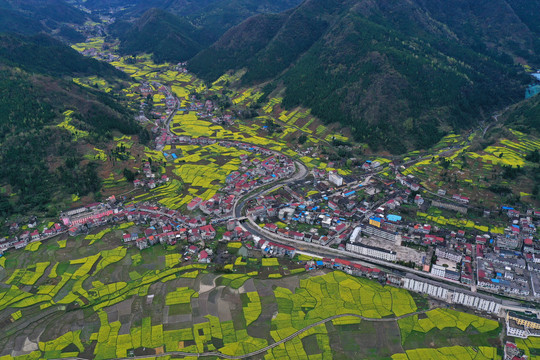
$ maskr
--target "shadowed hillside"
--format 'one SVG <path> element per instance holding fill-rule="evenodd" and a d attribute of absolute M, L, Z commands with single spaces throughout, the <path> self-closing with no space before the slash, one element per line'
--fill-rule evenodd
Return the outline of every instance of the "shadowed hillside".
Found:
<path fill-rule="evenodd" d="M 231 29 L 217 42 L 190 61 L 190 68 L 209 82 L 228 70 L 248 69 L 242 81 L 246 84 L 256 84 L 278 78 L 286 87 L 284 106 L 291 108 L 298 105 L 310 107 L 325 123 L 338 122 L 351 128 L 356 139 L 367 142 L 374 148 L 385 148 L 399 153 L 411 147 L 428 147 L 436 143 L 447 130 L 468 128 L 494 111 L 520 99 L 527 79 L 514 60 L 538 64 L 538 29 L 530 13 L 540 11 L 540 1 L 529 2 L 496 0 L 492 1 L 453 0 L 368 1 L 307 0 L 297 8 L 276 16 L 258 15 Z"/>

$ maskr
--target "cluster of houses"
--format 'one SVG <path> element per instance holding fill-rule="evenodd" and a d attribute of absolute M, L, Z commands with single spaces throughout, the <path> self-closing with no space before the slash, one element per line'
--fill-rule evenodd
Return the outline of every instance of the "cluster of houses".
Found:
<path fill-rule="evenodd" d="M 112 54 L 108 52 L 103 52 L 95 48 L 89 48 L 82 51 L 81 54 L 85 56 L 92 57 L 96 58 L 103 61 L 110 62 L 118 61 L 120 57 L 118 55 Z"/>
<path fill-rule="evenodd" d="M 229 174 L 226 179 L 226 184 L 222 191 L 238 196 L 243 193 L 248 192 L 258 186 L 267 184 L 291 176 L 295 171 L 295 166 L 293 161 L 289 158 L 282 155 L 273 154 L 262 160 L 255 158 L 250 159 L 247 155 L 241 155 L 240 159 L 242 163 L 241 167 L 238 171 L 234 171 Z"/>
<path fill-rule="evenodd" d="M 122 239 L 125 244 L 133 244 L 140 250 L 144 249 L 157 244 L 168 245 L 173 245 L 177 243 L 177 241 L 184 241 L 186 240 L 191 243 L 201 242 L 213 240 L 216 236 L 216 232 L 214 228 L 211 224 L 206 224 L 205 220 L 199 220 L 195 223 L 190 221 L 188 227 L 183 227 L 173 226 L 172 221 L 168 221 L 167 225 L 157 226 L 156 225 L 150 226 L 141 232 L 134 232 L 124 234 Z"/>
<path fill-rule="evenodd" d="M 11 249 L 21 249 L 26 247 L 30 243 L 36 241 L 45 240 L 49 238 L 57 235 L 66 231 L 66 227 L 61 225 L 60 223 L 56 223 L 49 228 L 45 227 L 41 232 L 39 230 L 35 229 L 31 231 L 27 229 L 20 234 L 9 238 L 4 238 L 0 239 L 0 255 L 1 255 Z"/>
<path fill-rule="evenodd" d="M 210 216 L 219 217 L 223 217 L 232 214 L 236 197 L 233 195 L 216 194 L 210 199 L 205 201 L 201 198 L 197 197 L 187 204 L 187 211 L 194 211 L 198 209 L 205 214 Z"/>
<path fill-rule="evenodd" d="M 161 176 L 156 176 L 156 173 L 152 172 L 151 165 L 149 162 L 144 162 L 142 172 L 144 174 L 144 178 L 140 179 L 135 179 L 133 182 L 135 188 L 140 188 L 144 187 L 145 188 L 152 189 L 158 186 L 166 183 L 169 181 L 169 177 L 165 174 Z"/>
<path fill-rule="evenodd" d="M 177 98 L 171 93 L 167 87 L 157 82 L 153 81 L 152 83 L 144 83 L 139 86 L 139 91 L 143 97 L 145 97 L 156 94 L 159 94 L 163 96 L 163 101 L 159 103 L 153 105 L 158 107 L 165 106 L 166 108 L 165 114 L 170 115 L 175 107 L 177 106 L 178 102 Z M 154 115 L 158 116 L 162 121 L 166 119 L 165 115 L 161 113 L 156 111 Z"/>
<path fill-rule="evenodd" d="M 264 230 L 288 239 L 311 242 L 329 246 L 387 261 L 402 261 L 442 279 L 478 287 L 491 292 L 525 298 L 529 296 L 540 297 L 540 242 L 535 238 L 536 230 L 540 223 L 540 212 L 531 209 L 523 213 L 509 207 L 502 208 L 509 222 L 503 234 L 491 233 L 483 234 L 472 228 L 469 233 L 463 230 L 451 231 L 444 228 L 404 220 L 397 214 L 403 204 L 415 204 L 423 209 L 428 209 L 430 202 L 414 192 L 420 189 L 417 180 L 411 176 L 397 175 L 397 182 L 374 179 L 362 186 L 356 182 L 344 181 L 338 174 L 317 169 L 311 172 L 315 180 L 314 185 L 320 193 L 297 202 L 294 196 L 283 192 L 257 198 L 247 210 L 247 214 L 260 223 Z M 431 206 L 467 214 L 469 199 L 461 195 L 454 195 L 443 200 L 437 198 L 431 202 Z M 363 200 L 379 193 L 384 193 L 383 200 L 378 202 Z M 312 228 L 306 231 L 306 224 Z M 304 231 L 296 231 L 300 226 Z"/>
<path fill-rule="evenodd" d="M 517 210 L 504 207 L 510 222 L 502 234 L 490 233 L 478 235 L 476 231 L 467 232 L 463 230 L 451 231 L 425 224 L 405 222 L 399 217 L 389 214 L 379 214 L 375 217 L 370 217 L 367 224 L 361 225 L 363 231 L 382 240 L 399 240 L 403 245 L 423 249 L 424 254 L 421 269 L 443 279 L 479 287 L 492 292 L 525 298 L 529 296 L 540 297 L 540 243 L 535 237 L 537 228 L 540 224 L 540 212 L 531 210 L 522 215 Z"/>

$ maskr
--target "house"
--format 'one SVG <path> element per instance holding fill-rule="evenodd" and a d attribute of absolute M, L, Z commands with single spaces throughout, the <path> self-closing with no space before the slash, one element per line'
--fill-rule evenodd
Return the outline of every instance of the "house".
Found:
<path fill-rule="evenodd" d="M 233 235 L 232 231 L 228 231 L 224 233 L 222 239 L 223 241 L 227 241 L 228 242 L 232 240 L 233 236 Z"/>
<path fill-rule="evenodd" d="M 210 263 L 210 259 L 207 251 L 205 250 L 204 250 L 199 253 L 199 263 Z"/>
<path fill-rule="evenodd" d="M 20 241 L 19 241 L 14 244 L 14 248 L 16 249 L 20 249 L 25 248 L 28 243 L 26 240 L 22 240 Z"/>
<path fill-rule="evenodd" d="M 54 236 L 55 231 L 51 228 L 52 229 L 47 229 L 42 232 L 43 236 L 48 237 L 52 236 L 53 234 Z"/>
<path fill-rule="evenodd" d="M 146 238 L 139 238 L 134 241 L 136 241 L 136 245 L 139 250 L 142 250 L 149 247 L 149 246 L 148 242 Z"/>
<path fill-rule="evenodd" d="M 36 230 L 32 232 L 31 235 L 31 239 L 34 240 L 38 240 L 40 236 L 38 231 Z"/>
<path fill-rule="evenodd" d="M 264 227 L 264 229 L 265 229 L 269 231 L 274 232 L 274 233 L 277 232 L 278 228 L 278 226 L 272 223 L 268 224 L 267 223 Z"/>
<path fill-rule="evenodd" d="M 227 230 L 230 231 L 234 230 L 234 229 L 236 225 L 236 220 L 232 219 L 227 221 Z"/>
<path fill-rule="evenodd" d="M 149 236 L 148 239 L 149 244 L 152 246 L 158 243 L 159 240 L 158 237 L 151 235 L 153 236 Z"/>
<path fill-rule="evenodd" d="M 339 234 L 343 233 L 347 228 L 348 226 L 346 224 L 342 223 L 336 226 L 335 231 Z"/>
<path fill-rule="evenodd" d="M 454 194 L 452 197 L 452 199 L 464 204 L 468 204 L 470 200 L 468 197 L 465 197 L 459 194 Z"/>
<path fill-rule="evenodd" d="M 198 250 L 197 246 L 193 245 L 190 245 L 188 248 L 188 252 L 191 254 L 195 254 L 199 251 Z"/>
<path fill-rule="evenodd" d="M 212 225 L 205 225 L 207 226 L 202 226 L 200 229 L 201 234 L 201 238 L 204 240 L 210 240 L 215 238 L 216 234 L 216 232 Z"/>
<path fill-rule="evenodd" d="M 156 234 L 156 230 L 153 228 L 149 228 L 145 230 L 144 233 L 146 237 L 149 237 L 155 234 Z"/>
<path fill-rule="evenodd" d="M 339 187 L 343 185 L 343 181 L 344 181 L 343 177 L 334 172 L 329 172 L 329 175 L 328 180 L 332 183 Z"/>
<path fill-rule="evenodd" d="M 199 207 L 199 206 L 202 201 L 202 199 L 197 197 L 198 198 L 193 199 L 187 206 L 187 210 L 190 211 L 192 211 Z"/>

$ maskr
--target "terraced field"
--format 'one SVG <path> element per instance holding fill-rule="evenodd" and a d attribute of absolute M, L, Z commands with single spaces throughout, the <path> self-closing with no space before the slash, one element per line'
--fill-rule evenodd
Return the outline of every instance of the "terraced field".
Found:
<path fill-rule="evenodd" d="M 1 359 L 19 359 L 77 357 L 104 359 L 150 354 L 156 356 L 177 351 L 195 354 L 211 351 L 238 357 L 270 346 L 267 352 L 259 356 L 265 359 L 331 359 L 337 356 L 354 359 L 360 354 L 390 356 L 394 359 L 420 359 L 427 354 L 433 358 L 450 359 L 494 359 L 498 356 L 491 340 L 498 336 L 499 324 L 495 321 L 452 310 L 436 309 L 418 315 L 416 303 L 407 291 L 383 285 L 368 279 L 354 277 L 338 271 L 283 276 L 285 269 L 278 259 L 241 258 L 230 266 L 235 273 L 215 276 L 205 264 L 183 264 L 175 247 L 155 247 L 142 251 L 117 245 L 123 230 L 132 231 L 134 224 L 127 224 L 120 229 L 106 230 L 84 237 L 65 239 L 65 248 L 57 242 L 43 244 L 36 250 L 9 254 L 0 261 L 0 321 L 7 326 L 0 337 Z M 361 344 L 363 333 L 375 327 L 377 332 L 371 334 L 373 342 L 354 351 L 346 343 Z M 386 344 L 383 340 L 397 331 L 402 343 Z M 453 340 L 449 343 L 443 336 L 449 332 Z M 23 350 L 30 355 L 17 356 Z"/>
<path fill-rule="evenodd" d="M 500 325 L 496 321 L 449 309 L 435 308 L 422 312 L 409 292 L 365 278 L 357 278 L 339 271 L 321 270 L 310 272 L 296 263 L 261 256 L 253 252 L 216 267 L 183 261 L 184 244 L 157 246 L 141 251 L 121 245 L 121 234 L 138 230 L 135 224 L 129 223 L 74 238 L 65 237 L 44 243 L 32 243 L 25 249 L 0 258 L 0 323 L 4 331 L 0 335 L 0 360 L 74 357 L 104 359 L 144 356 L 172 358 L 171 352 L 182 352 L 182 356 L 194 358 L 201 354 L 211 355 L 246 356 L 262 349 L 253 359 L 368 359 L 391 358 L 396 360 L 437 359 L 498 359 Z M 299 157 L 296 146 L 304 136 L 306 147 L 336 141 L 346 143 L 349 138 L 320 123 L 305 109 L 282 110 L 280 97 L 271 97 L 259 104 L 264 114 L 253 119 L 238 120 L 231 126 L 217 125 L 188 108 L 192 101 L 190 94 L 218 95 L 229 83 L 238 80 L 242 73 L 224 75 L 209 87 L 192 75 L 173 70 L 170 64 L 155 65 L 145 55 L 136 57 L 136 62 L 122 58 L 112 64 L 130 75 L 134 82 L 122 92 L 136 111 L 143 98 L 138 89 L 141 82 L 148 82 L 154 91 L 158 82 L 168 87 L 180 100 L 181 111 L 173 115 L 170 128 L 174 134 L 225 140 L 237 140 L 266 147 L 300 159 L 309 167 L 332 170 L 346 176 L 350 170 L 330 168 L 328 163 L 307 155 Z M 160 151 L 144 148 L 144 162 L 148 159 L 172 180 L 135 198 L 136 201 L 156 200 L 172 209 L 179 209 L 196 197 L 208 200 L 224 186 L 227 175 L 240 168 L 240 155 L 251 155 L 247 152 L 214 144 L 209 146 L 187 145 L 167 145 Z M 539 146 L 519 133 L 513 133 L 518 140 L 501 141 L 478 152 L 470 152 L 467 147 L 449 157 L 452 168 L 459 166 L 464 157 L 484 167 L 524 163 L 525 152 Z M 230 99 L 234 106 L 249 108 L 263 96 L 260 90 L 248 88 L 231 92 Z M 417 215 L 431 221 L 484 230 L 481 225 L 430 213 Z M 418 164 L 409 171 L 420 177 L 428 175 L 439 163 L 431 159 Z M 466 139 L 451 135 L 444 138 L 438 146 L 443 154 L 448 146 L 463 145 Z M 74 79 L 82 86 L 98 86 L 106 92 L 110 85 L 97 79 Z M 103 47 L 103 39 L 92 39 L 89 43 L 73 46 L 79 50 Z M 540 346 L 532 341 L 518 341 L 518 345 L 533 355 Z M 114 138 L 116 145 L 130 149 L 135 145 L 131 137 Z M 153 101 L 157 109 L 164 109 L 164 94 L 153 94 Z M 86 156 L 108 160 L 104 150 L 93 149 Z M 104 186 L 124 181 L 122 175 L 111 173 Z M 226 251 L 235 255 L 243 245 L 238 242 L 227 244 Z M 70 113 L 66 112 L 66 121 L 60 125 L 75 133 L 77 129 L 70 124 Z M 280 124 L 280 131 L 269 133 L 266 127 L 270 123 Z M 385 165 L 391 160 L 379 157 L 373 160 Z"/>

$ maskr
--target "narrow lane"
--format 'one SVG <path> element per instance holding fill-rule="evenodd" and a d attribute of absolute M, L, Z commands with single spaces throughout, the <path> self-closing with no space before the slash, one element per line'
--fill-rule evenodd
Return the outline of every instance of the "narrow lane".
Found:
<path fill-rule="evenodd" d="M 319 321 L 307 326 L 280 340 L 272 344 L 260 349 L 244 355 L 235 356 L 224 354 L 220 352 L 214 352 L 194 353 L 177 351 L 167 352 L 157 355 L 144 355 L 125 358 L 119 358 L 116 360 L 146 359 L 167 356 L 185 356 L 208 357 L 212 356 L 227 359 L 232 359 L 232 360 L 249 358 L 250 357 L 261 354 L 282 344 L 319 325 L 324 324 L 333 320 L 345 317 L 354 317 L 365 321 L 376 322 L 394 322 L 409 317 L 425 313 L 430 310 L 426 310 L 420 311 L 403 315 L 398 317 L 386 318 L 369 318 L 356 314 L 341 314 L 332 316 Z M 86 360 L 82 358 L 74 357 L 69 358 L 65 358 L 63 359 Z M 59 359 L 52 359 L 55 360 L 61 360 Z"/>

